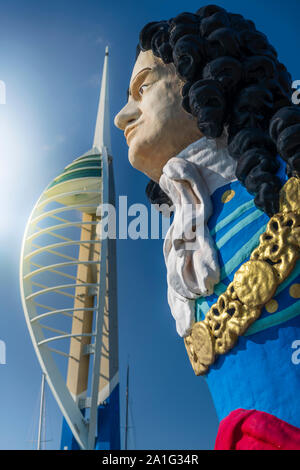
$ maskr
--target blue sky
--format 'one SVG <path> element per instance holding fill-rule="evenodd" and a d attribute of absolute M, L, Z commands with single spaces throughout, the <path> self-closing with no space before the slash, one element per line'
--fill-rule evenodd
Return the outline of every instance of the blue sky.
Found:
<path fill-rule="evenodd" d="M 105 45 L 110 46 L 110 86 L 111 120 L 124 104 L 140 29 L 149 21 L 167 19 L 183 11 L 193 12 L 208 2 L 195 1 L 181 2 L 176 0 L 144 2 L 129 1 L 72 1 L 2 0 L 0 12 L 0 80 L 5 81 L 7 89 L 7 105 L 0 105 L 0 192 L 1 196 L 0 267 L 0 340 L 5 341 L 7 349 L 7 365 L 0 365 L 0 449 L 22 449 L 31 448 L 33 419 L 36 415 L 41 376 L 39 364 L 35 356 L 21 307 L 18 270 L 22 236 L 32 207 L 46 186 L 64 167 L 91 147 L 94 128 Z M 129 359 L 131 370 L 131 414 L 129 447 L 144 449 L 193 449 L 212 448 L 219 423 L 204 379 L 195 377 L 188 360 L 182 340 L 177 336 L 166 298 L 166 282 L 161 240 L 119 240 L 118 245 L 118 291 L 120 336 L 121 420 L 124 427 L 126 366 Z M 266 33 L 295 80 L 300 78 L 300 67 L 298 54 L 300 5 L 299 0 L 242 0 L 224 0 L 215 3 L 255 21 L 257 28 Z M 117 195 L 128 195 L 128 203 L 145 202 L 144 189 L 148 179 L 129 166 L 127 158 L 127 147 L 123 135 L 112 123 L 111 133 Z M 48 389 L 47 396 L 48 448 L 59 448 L 61 415 Z"/>

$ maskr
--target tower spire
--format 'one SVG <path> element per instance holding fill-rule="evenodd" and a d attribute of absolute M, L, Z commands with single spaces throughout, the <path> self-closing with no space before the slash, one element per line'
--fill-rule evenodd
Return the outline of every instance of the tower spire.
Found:
<path fill-rule="evenodd" d="M 111 154 L 110 126 L 109 103 L 108 76 L 108 59 L 109 53 L 108 46 L 106 46 L 102 78 L 100 95 L 98 108 L 96 124 L 93 144 L 93 148 L 97 149 L 101 152 L 103 146 L 106 146 L 108 153 Z"/>

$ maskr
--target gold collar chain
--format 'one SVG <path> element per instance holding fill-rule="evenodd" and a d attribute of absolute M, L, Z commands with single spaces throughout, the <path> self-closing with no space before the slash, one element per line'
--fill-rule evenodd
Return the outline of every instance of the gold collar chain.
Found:
<path fill-rule="evenodd" d="M 191 334 L 184 339 L 189 358 L 196 375 L 204 375 L 215 361 L 217 355 L 224 354 L 234 347 L 239 336 L 243 335 L 252 323 L 258 319 L 264 306 L 274 295 L 278 286 L 287 278 L 294 268 L 299 257 L 300 237 L 300 179 L 292 176 L 281 189 L 280 196 L 280 212 L 271 217 L 267 225 L 266 231 L 260 236 L 260 244 L 252 253 L 249 261 L 245 262 L 234 275 L 233 281 L 210 309 L 203 321 L 196 322 L 192 328 Z"/>

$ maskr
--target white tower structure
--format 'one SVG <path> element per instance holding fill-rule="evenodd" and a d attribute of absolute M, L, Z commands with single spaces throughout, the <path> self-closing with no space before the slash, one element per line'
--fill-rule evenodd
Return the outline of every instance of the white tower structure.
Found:
<path fill-rule="evenodd" d="M 102 230 L 100 218 L 97 214 L 97 209 L 101 203 L 115 204 L 114 183 L 111 151 L 108 88 L 108 48 L 106 48 L 98 110 L 93 145 L 91 149 L 68 165 L 62 173 L 50 183 L 38 200 L 31 214 L 25 231 L 21 255 L 20 278 L 22 301 L 27 324 L 35 350 L 43 372 L 64 417 L 61 447 L 67 449 L 120 449 L 117 295 L 116 288 L 116 253 L 115 240 L 97 236 L 97 226 Z"/>

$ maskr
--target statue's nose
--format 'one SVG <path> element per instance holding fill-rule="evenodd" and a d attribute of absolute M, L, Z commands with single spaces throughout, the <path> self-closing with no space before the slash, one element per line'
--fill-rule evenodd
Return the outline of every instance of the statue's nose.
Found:
<path fill-rule="evenodd" d="M 136 120 L 137 120 L 141 113 L 141 112 L 133 100 L 132 100 L 125 105 L 115 117 L 114 122 L 115 126 L 123 130 L 125 130 L 126 126 L 130 123 Z"/>

